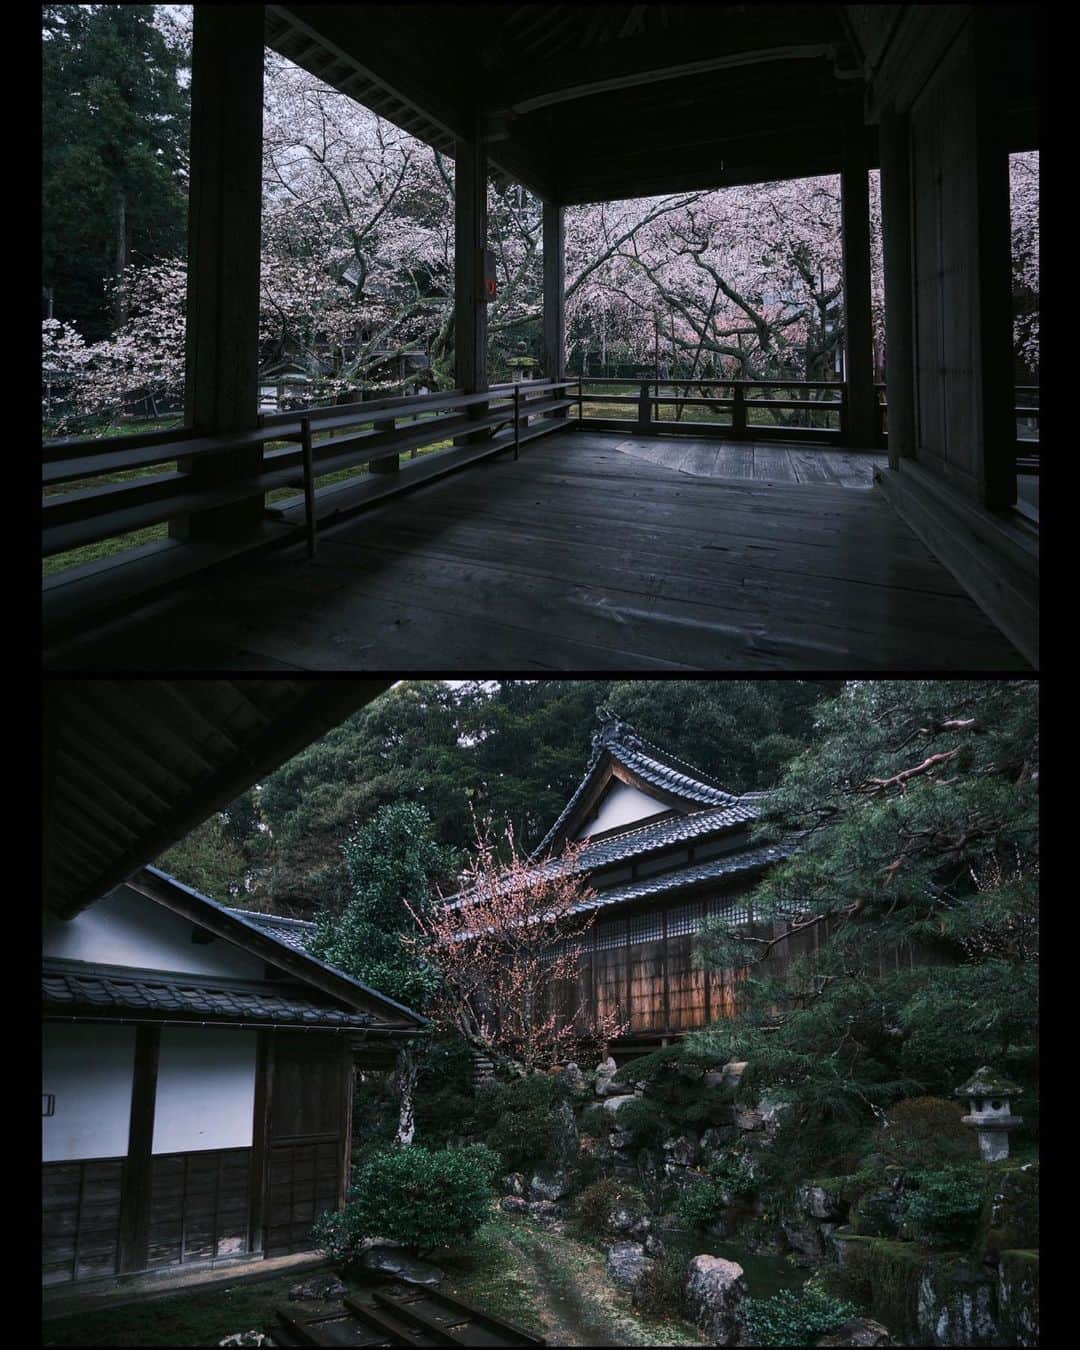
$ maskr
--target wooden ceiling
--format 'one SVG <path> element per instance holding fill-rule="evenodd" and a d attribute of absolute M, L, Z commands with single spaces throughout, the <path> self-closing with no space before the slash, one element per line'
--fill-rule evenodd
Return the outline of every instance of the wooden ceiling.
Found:
<path fill-rule="evenodd" d="M 43 741 L 44 851 L 43 864 L 45 905 L 52 913 L 69 918 L 151 861 L 214 812 L 389 687 L 391 680 L 244 679 L 240 680 L 82 680 L 45 682 Z"/>
<path fill-rule="evenodd" d="M 548 199 L 564 203 L 636 196 L 838 171 L 845 125 L 862 125 L 863 67 L 840 5 L 308 5 L 267 5 L 267 44 L 408 131 L 452 156 L 456 138 L 485 140 L 493 166 Z"/>

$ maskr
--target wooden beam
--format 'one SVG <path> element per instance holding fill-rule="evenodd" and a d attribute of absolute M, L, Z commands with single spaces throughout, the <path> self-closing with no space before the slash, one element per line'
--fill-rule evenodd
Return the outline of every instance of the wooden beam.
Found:
<path fill-rule="evenodd" d="M 1007 75 L 1009 31 L 1001 13 L 976 7 L 972 16 L 973 51 L 975 67 L 975 138 L 976 210 L 972 225 L 977 253 L 979 378 L 977 383 L 982 432 L 975 460 L 980 500 L 991 510 L 1002 510 L 1015 504 L 1017 489 L 1015 460 L 1014 367 L 1012 323 L 1012 272 L 1009 167 L 1006 110 L 1001 95 L 1003 77 Z"/>
<path fill-rule="evenodd" d="M 275 1037 L 271 1029 L 258 1032 L 251 1163 L 249 1182 L 249 1229 L 248 1250 L 253 1253 L 263 1252 L 265 1242 L 267 1178 L 269 1152 L 269 1124 L 273 1084 Z"/>
<path fill-rule="evenodd" d="M 185 422 L 200 432 L 245 430 L 257 425 L 262 147 L 263 5 L 221 4 L 195 6 L 192 60 Z M 261 494 L 209 511 L 172 520 L 169 536 L 180 539 L 213 538 L 259 526 L 264 502 Z M 181 470 L 190 470 L 193 487 L 216 485 L 258 473 L 263 447 L 256 445 L 224 454 L 178 462 Z"/>
<path fill-rule="evenodd" d="M 123 1169 L 121 1187 L 120 1244 L 118 1268 L 120 1272 L 141 1270 L 147 1268 L 152 1176 L 152 1152 L 156 1091 L 161 1032 L 160 1026 L 139 1025 L 136 1029 L 134 1064 L 127 1154 Z"/>
<path fill-rule="evenodd" d="M 845 377 L 847 388 L 847 445 L 871 450 L 876 445 L 876 418 L 873 379 L 868 176 L 867 142 L 860 113 L 853 107 L 845 124 L 841 173 L 841 221 L 842 231 L 845 331 Z"/>
<path fill-rule="evenodd" d="M 543 320 L 544 374 L 549 380 L 561 379 L 565 374 L 565 237 L 563 208 L 546 201 L 543 205 Z"/>
<path fill-rule="evenodd" d="M 487 241 L 487 184 L 488 168 L 486 150 L 478 138 L 471 141 L 457 141 L 455 158 L 455 386 L 470 394 L 487 390 L 487 308 L 484 296 L 484 253 Z M 481 416 L 487 411 L 487 404 L 468 408 L 470 415 Z M 455 439 L 455 443 L 465 443 L 470 437 Z"/>
<path fill-rule="evenodd" d="M 907 117 L 890 107 L 883 112 L 880 129 L 883 254 L 885 277 L 886 369 L 888 415 L 888 451 L 890 467 L 896 469 L 901 458 L 914 457 L 916 444 L 911 248 L 911 184 Z"/>

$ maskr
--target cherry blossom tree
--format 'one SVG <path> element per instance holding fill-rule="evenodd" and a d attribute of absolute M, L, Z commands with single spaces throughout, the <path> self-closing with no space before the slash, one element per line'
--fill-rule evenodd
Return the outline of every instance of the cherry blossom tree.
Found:
<path fill-rule="evenodd" d="M 588 906 L 595 893 L 583 882 L 577 863 L 581 845 L 569 844 L 557 861 L 537 866 L 518 850 L 511 825 L 499 840 L 481 830 L 458 897 L 424 910 L 409 908 L 420 936 L 411 940 L 418 954 L 442 973 L 442 985 L 435 1002 L 435 1018 L 480 1045 L 515 1058 L 529 1071 L 559 1061 L 584 1041 L 597 1047 L 625 1029 L 617 1016 L 590 1008 L 583 1000 L 568 1010 L 552 991 L 576 989 L 579 942 L 594 924 L 597 910 Z"/>

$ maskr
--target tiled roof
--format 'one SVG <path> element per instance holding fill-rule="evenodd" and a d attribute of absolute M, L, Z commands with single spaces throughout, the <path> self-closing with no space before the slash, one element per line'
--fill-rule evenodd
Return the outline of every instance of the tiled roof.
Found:
<path fill-rule="evenodd" d="M 742 807 L 756 814 L 753 805 L 767 794 L 755 792 L 737 796 L 727 792 L 702 771 L 642 738 L 627 723 L 607 715 L 593 736 L 591 753 L 584 776 L 561 813 L 534 852 L 533 857 L 540 857 L 546 852 L 578 804 L 593 778 L 594 771 L 605 752 L 642 780 L 687 802 L 707 806 Z"/>
<path fill-rule="evenodd" d="M 577 910 L 606 908 L 645 897 L 683 889 L 702 883 L 756 870 L 782 861 L 790 855 L 790 848 L 780 844 L 765 846 L 715 858 L 700 864 L 678 868 L 672 871 L 633 881 L 622 886 L 598 891 L 592 899 L 573 908 Z"/>
<path fill-rule="evenodd" d="M 307 954 L 308 944 L 316 932 L 316 923 L 274 915 L 237 909 L 233 911 L 272 937 L 299 952 Z"/>
<path fill-rule="evenodd" d="M 585 845 L 578 856 L 580 867 L 591 870 L 675 844 L 690 841 L 704 835 L 750 823 L 758 817 L 758 809 L 741 803 L 734 805 L 676 816 L 657 822 L 647 822 L 637 827 Z"/>
<path fill-rule="evenodd" d="M 108 970 L 55 959 L 44 959 L 42 970 L 42 998 L 48 1010 L 65 1007 L 111 1011 L 145 1012 L 213 1019 L 269 1023 L 302 1023 L 314 1026 L 365 1027 L 376 1021 L 370 1014 L 317 1004 L 273 985 L 224 982 L 167 973 L 158 974 L 119 967 Z"/>

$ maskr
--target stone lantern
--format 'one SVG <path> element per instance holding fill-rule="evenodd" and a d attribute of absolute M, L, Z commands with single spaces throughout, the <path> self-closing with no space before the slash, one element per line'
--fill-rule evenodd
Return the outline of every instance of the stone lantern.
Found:
<path fill-rule="evenodd" d="M 1009 1098 L 1021 1092 L 1020 1087 L 985 1066 L 978 1069 L 967 1082 L 955 1091 L 956 1097 L 969 1099 L 970 1113 L 962 1118 L 963 1122 L 977 1129 L 980 1152 L 984 1161 L 993 1162 L 1007 1158 L 1009 1153 L 1008 1131 L 1023 1123 L 1022 1118 L 1011 1114 Z"/>

